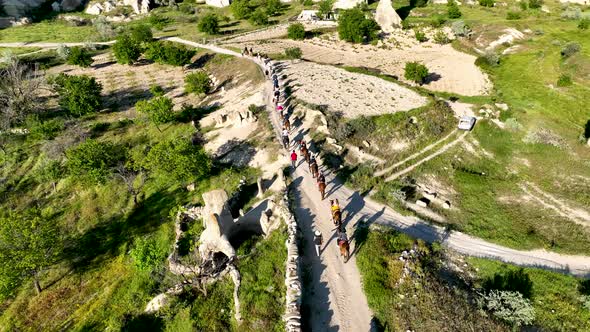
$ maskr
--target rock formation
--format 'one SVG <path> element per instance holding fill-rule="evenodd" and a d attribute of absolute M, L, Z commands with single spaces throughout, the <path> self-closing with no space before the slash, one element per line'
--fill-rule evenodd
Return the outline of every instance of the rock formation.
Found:
<path fill-rule="evenodd" d="M 149 12 L 152 1 L 150 0 L 107 0 L 93 3 L 88 6 L 85 12 L 92 15 L 98 15 L 103 13 L 107 13 L 113 10 L 118 7 L 123 6 L 130 6 L 136 14 L 145 14 Z"/>
<path fill-rule="evenodd" d="M 61 11 L 71 11 L 75 10 L 83 4 L 83 1 L 81 0 L 62 0 L 59 6 L 61 9 Z"/>
<path fill-rule="evenodd" d="M 232 1 L 228 0 L 206 0 L 205 3 L 210 6 L 217 7 L 226 7 L 230 5 Z"/>
<path fill-rule="evenodd" d="M 205 259 L 215 253 L 220 252 L 230 258 L 235 256 L 235 250 L 230 243 L 227 234 L 233 226 L 233 219 L 227 205 L 228 198 L 227 193 L 223 190 L 214 190 L 203 194 L 203 198 L 205 202 L 205 206 L 202 211 L 203 221 L 205 225 L 205 229 L 202 234 L 200 240 L 199 252 L 201 257 Z"/>
<path fill-rule="evenodd" d="M 40 6 L 46 2 L 46 0 L 3 0 L 1 2 L 5 12 L 7 16 L 20 17 L 24 16 L 28 12 Z"/>
<path fill-rule="evenodd" d="M 392 6 L 391 0 L 380 0 L 376 10 L 375 19 L 381 28 L 383 32 L 387 33 L 391 33 L 397 28 L 401 28 L 401 21 L 402 21 L 400 17 Z"/>

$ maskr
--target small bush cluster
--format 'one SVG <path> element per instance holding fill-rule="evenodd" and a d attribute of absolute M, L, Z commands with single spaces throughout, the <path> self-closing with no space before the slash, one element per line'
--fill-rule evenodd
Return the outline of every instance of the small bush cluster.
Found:
<path fill-rule="evenodd" d="M 141 55 L 142 51 L 141 45 L 129 35 L 125 34 L 118 37 L 116 42 L 113 46 L 113 52 L 116 59 L 119 64 L 125 64 L 130 65 L 137 61 Z"/>
<path fill-rule="evenodd" d="M 210 92 L 212 88 L 212 81 L 209 76 L 205 71 L 198 71 L 190 74 L 185 77 L 185 91 L 188 93 L 202 94 L 206 94 Z"/>
<path fill-rule="evenodd" d="M 521 19 L 521 14 L 519 12 L 509 11 L 507 13 L 507 20 L 516 20 Z"/>
<path fill-rule="evenodd" d="M 541 8 L 543 4 L 543 0 L 529 0 L 528 3 L 528 7 L 532 9 L 537 9 Z"/>
<path fill-rule="evenodd" d="M 532 324 L 535 318 L 535 311 L 530 301 L 524 297 L 521 293 L 514 291 L 503 291 L 493 290 L 484 296 L 485 304 L 485 309 L 491 312 L 496 317 L 512 325 L 517 327 L 519 326 Z"/>
<path fill-rule="evenodd" d="M 101 97 L 102 85 L 96 81 L 94 77 L 84 75 L 80 76 L 72 76 L 62 73 L 51 80 L 54 88 L 59 96 L 59 103 L 62 108 L 67 111 L 70 115 L 79 116 L 98 111 L 102 105 Z"/>
<path fill-rule="evenodd" d="M 573 43 L 568 43 L 561 51 L 560 53 L 563 58 L 567 58 L 577 53 L 581 50 L 581 46 L 577 43 L 571 42 Z"/>
<path fill-rule="evenodd" d="M 486 7 L 494 7 L 495 3 L 495 0 L 479 0 L 479 5 Z"/>
<path fill-rule="evenodd" d="M 445 24 L 446 22 L 446 20 L 444 16 L 440 15 L 435 15 L 430 22 L 430 25 L 434 28 L 439 28 Z"/>
<path fill-rule="evenodd" d="M 588 30 L 586 29 L 590 28 L 590 19 L 588 18 L 583 18 L 585 19 L 581 19 L 577 26 L 579 30 Z"/>
<path fill-rule="evenodd" d="M 404 73 L 404 77 L 408 80 L 412 81 L 419 84 L 423 84 L 428 76 L 429 72 L 426 66 L 418 62 L 409 62 L 405 64 Z"/>
<path fill-rule="evenodd" d="M 253 24 L 257 26 L 261 26 L 268 25 L 269 21 L 269 17 L 265 9 L 261 7 L 258 7 L 250 16 L 249 21 Z"/>
<path fill-rule="evenodd" d="M 69 50 L 69 54 L 67 56 L 67 63 L 71 65 L 77 65 L 84 68 L 90 67 L 93 61 L 91 56 L 85 48 L 79 47 L 73 47 Z"/>
<path fill-rule="evenodd" d="M 425 33 L 422 31 L 418 29 L 417 29 L 414 31 L 416 40 L 420 42 L 424 42 L 428 40 Z"/>
<path fill-rule="evenodd" d="M 573 84 L 571 76 L 570 76 L 566 74 L 561 74 L 558 79 L 556 84 L 558 87 L 562 87 L 569 86 Z"/>
<path fill-rule="evenodd" d="M 59 119 L 52 119 L 43 121 L 39 119 L 39 116 L 35 115 L 29 115 L 25 121 L 25 125 L 28 130 L 28 138 L 35 140 L 50 140 L 55 138 L 65 127 L 64 122 Z"/>
<path fill-rule="evenodd" d="M 78 177 L 91 183 L 104 183 L 111 172 L 111 169 L 117 165 L 120 161 L 124 159 L 125 151 L 120 147 L 108 141 L 103 142 L 92 139 L 86 141 L 66 151 L 67 161 L 67 168 L 70 174 Z"/>
<path fill-rule="evenodd" d="M 463 15 L 462 14 L 457 4 L 454 0 L 449 0 L 447 4 L 448 8 L 447 9 L 447 14 L 450 19 L 454 19 L 459 18 Z"/>
<path fill-rule="evenodd" d="M 468 35 L 471 31 L 470 26 L 466 25 L 464 21 L 460 20 L 452 23 L 451 30 L 452 28 L 453 33 L 457 36 L 463 37 Z"/>
<path fill-rule="evenodd" d="M 302 56 L 302 52 L 300 48 L 296 47 L 291 47 L 293 48 L 289 48 L 285 49 L 285 56 L 290 59 L 300 59 Z"/>
<path fill-rule="evenodd" d="M 484 54 L 476 59 L 475 64 L 481 67 L 492 66 L 490 67 L 495 67 L 499 65 L 500 63 L 500 56 L 494 52 L 492 51 L 487 51 Z"/>
<path fill-rule="evenodd" d="M 178 66 L 182 66 L 190 63 L 192 58 L 196 54 L 195 50 L 189 49 L 184 46 L 175 44 L 171 42 L 153 42 L 148 45 L 145 53 L 145 57 L 158 63 Z"/>
<path fill-rule="evenodd" d="M 138 238 L 134 246 L 130 252 L 130 254 L 137 269 L 143 271 L 149 271 L 154 269 L 161 265 L 167 255 L 167 248 L 160 245 L 156 239 L 149 237 L 151 238 Z"/>
<path fill-rule="evenodd" d="M 376 33 L 380 28 L 378 24 L 372 19 L 367 18 L 364 12 L 358 8 L 352 8 L 354 9 L 345 10 L 339 15 L 338 22 L 338 29 L 339 39 L 355 43 L 368 42 L 373 40 L 377 37 Z"/>
<path fill-rule="evenodd" d="M 444 31 L 439 30 L 439 31 L 436 32 L 433 38 L 434 42 L 441 45 L 446 44 L 450 42 L 450 40 Z"/>
<path fill-rule="evenodd" d="M 291 24 L 288 28 L 288 38 L 290 39 L 297 40 L 301 40 L 305 39 L 305 35 L 306 33 L 303 24 L 299 23 L 294 23 L 296 24 Z"/>
<path fill-rule="evenodd" d="M 219 24 L 219 20 L 218 16 L 212 13 L 209 13 L 200 19 L 197 25 L 198 30 L 207 34 L 212 35 L 218 34 L 220 30 Z"/>

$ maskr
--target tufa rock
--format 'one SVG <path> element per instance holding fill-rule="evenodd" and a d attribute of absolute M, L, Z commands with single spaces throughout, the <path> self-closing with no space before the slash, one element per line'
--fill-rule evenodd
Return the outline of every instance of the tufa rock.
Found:
<path fill-rule="evenodd" d="M 381 28 L 383 32 L 388 33 L 392 33 L 396 29 L 401 27 L 401 23 L 402 21 L 400 17 L 392 6 L 391 0 L 380 0 L 376 10 L 375 19 Z"/>

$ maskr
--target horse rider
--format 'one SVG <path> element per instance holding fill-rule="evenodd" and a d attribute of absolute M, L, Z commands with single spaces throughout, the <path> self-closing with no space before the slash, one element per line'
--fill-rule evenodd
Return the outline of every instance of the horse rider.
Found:
<path fill-rule="evenodd" d="M 309 162 L 309 167 L 311 170 L 312 166 L 312 165 L 316 164 L 317 167 L 317 162 L 314 156 L 312 155 Z"/>
<path fill-rule="evenodd" d="M 317 255 L 320 256 L 320 250 L 323 240 L 322 235 L 320 231 L 316 229 L 314 233 L 314 238 L 313 240 Z"/>
<path fill-rule="evenodd" d="M 320 172 L 317 179 L 317 183 L 324 183 L 325 185 L 325 177 L 322 172 Z"/>
<path fill-rule="evenodd" d="M 338 199 L 334 199 L 336 200 L 331 200 L 331 206 L 332 214 L 333 216 L 335 212 L 340 211 L 340 208 Z"/>
<path fill-rule="evenodd" d="M 293 150 L 290 156 L 292 164 L 292 167 L 295 168 L 296 168 L 297 157 L 297 153 Z"/>
<path fill-rule="evenodd" d="M 282 135 L 283 142 L 286 148 L 289 144 L 289 133 L 287 129 L 285 128 L 283 128 Z"/>
<path fill-rule="evenodd" d="M 348 239 L 345 228 L 341 230 L 338 230 L 337 240 L 337 244 L 340 246 L 343 242 L 346 243 L 348 242 Z"/>

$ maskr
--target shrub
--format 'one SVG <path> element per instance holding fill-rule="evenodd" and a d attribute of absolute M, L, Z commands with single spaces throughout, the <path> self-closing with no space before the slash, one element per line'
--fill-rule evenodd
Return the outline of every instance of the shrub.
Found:
<path fill-rule="evenodd" d="M 572 85 L 572 80 L 570 76 L 566 74 L 561 74 L 558 79 L 557 82 L 557 86 L 559 87 L 563 87 Z"/>
<path fill-rule="evenodd" d="M 195 55 L 196 51 L 188 48 L 182 45 L 178 45 L 171 42 L 151 42 L 146 49 L 145 57 L 158 63 L 178 66 L 182 66 L 190 63 L 193 56 Z"/>
<path fill-rule="evenodd" d="M 35 176 L 39 183 L 50 183 L 55 191 L 57 182 L 62 178 L 64 174 L 64 170 L 62 165 L 60 161 L 56 160 L 49 160 L 44 162 L 41 168 L 36 172 Z"/>
<path fill-rule="evenodd" d="M 579 30 L 588 30 L 586 29 L 590 28 L 590 20 L 589 18 L 585 18 L 581 20 L 580 21 L 577 26 Z"/>
<path fill-rule="evenodd" d="M 116 42 L 113 46 L 113 52 L 116 59 L 118 63 L 122 64 L 126 64 L 130 65 L 138 60 L 141 54 L 141 48 L 139 43 L 131 38 L 129 35 L 122 35 L 118 37 Z"/>
<path fill-rule="evenodd" d="M 67 57 L 67 63 L 71 65 L 77 65 L 84 68 L 90 67 L 92 63 L 93 62 L 92 57 L 84 48 L 80 47 L 72 47 L 68 56 Z"/>
<path fill-rule="evenodd" d="M 125 154 L 123 149 L 113 143 L 107 141 L 101 142 L 91 139 L 86 141 L 66 151 L 67 161 L 67 168 L 70 174 L 76 177 L 81 177 L 91 183 L 104 183 L 113 168 L 123 159 Z"/>
<path fill-rule="evenodd" d="M 116 30 L 111 22 L 107 21 L 106 17 L 102 16 L 100 16 L 93 20 L 93 25 L 97 32 L 100 40 L 110 40 L 114 38 L 117 34 Z"/>
<path fill-rule="evenodd" d="M 280 13 L 280 12 L 282 8 L 282 4 L 280 0 L 266 0 L 266 5 L 265 3 L 266 10 L 266 14 L 270 16 L 274 16 Z"/>
<path fill-rule="evenodd" d="M 508 11 L 507 14 L 506 19 L 509 20 L 516 20 L 521 19 L 521 14 L 518 12 Z"/>
<path fill-rule="evenodd" d="M 485 303 L 485 308 L 498 318 L 514 326 L 530 325 L 534 321 L 535 317 L 535 311 L 530 301 L 524 297 L 521 293 L 513 291 L 500 291 L 492 290 L 486 295 L 484 295 Z"/>
<path fill-rule="evenodd" d="M 61 73 L 52 80 L 53 86 L 59 96 L 59 103 L 62 108 L 68 111 L 70 115 L 80 116 L 97 111 L 99 110 L 102 105 L 100 94 L 102 90 L 102 87 L 100 83 L 96 82 L 95 78 L 84 75 L 80 76 L 72 76 Z"/>
<path fill-rule="evenodd" d="M 242 19 L 247 18 L 251 15 L 252 11 L 252 9 L 249 4 L 249 0 L 236 0 L 231 3 L 230 6 L 231 11 L 235 19 Z"/>
<path fill-rule="evenodd" d="M 294 48 L 289 48 L 285 49 L 285 56 L 290 59 L 299 59 L 302 57 L 302 53 L 301 49 L 297 47 L 292 47 Z"/>
<path fill-rule="evenodd" d="M 345 10 L 339 15 L 338 22 L 338 30 L 339 38 L 348 42 L 359 43 L 365 41 L 370 41 L 376 38 L 376 32 L 380 29 L 377 23 L 371 19 L 367 19 L 364 12 L 358 8 L 352 8 L 354 9 Z"/>
<path fill-rule="evenodd" d="M 440 30 L 436 32 L 433 38 L 435 43 L 440 44 L 446 44 L 450 42 L 450 41 L 447 35 L 441 30 Z"/>
<path fill-rule="evenodd" d="M 317 14 L 317 16 L 321 19 L 325 19 L 333 10 L 333 8 L 334 0 L 323 0 L 319 2 L 319 8 Z"/>
<path fill-rule="evenodd" d="M 428 0 L 410 0 L 410 6 L 413 7 L 426 7 Z"/>
<path fill-rule="evenodd" d="M 265 10 L 261 7 L 258 7 L 250 16 L 249 21 L 253 24 L 258 26 L 267 25 L 268 23 L 268 15 Z"/>
<path fill-rule="evenodd" d="M 130 254 L 137 269 L 144 271 L 150 271 L 162 264 L 167 255 L 167 249 L 158 243 L 156 239 L 150 237 L 148 238 L 138 238 L 133 248 L 131 249 Z"/>
<path fill-rule="evenodd" d="M 581 18 L 582 16 L 582 12 L 580 8 L 578 7 L 571 7 L 567 6 L 564 10 L 561 15 L 561 18 L 566 19 L 573 20 L 577 20 Z"/>
<path fill-rule="evenodd" d="M 404 30 L 409 30 L 412 26 L 408 20 L 407 19 L 403 19 L 405 20 L 402 20 L 401 24 L 401 28 Z"/>
<path fill-rule="evenodd" d="M 470 27 L 466 25 L 464 21 L 460 20 L 452 23 L 451 29 L 456 36 L 467 36 L 471 31 Z"/>
<path fill-rule="evenodd" d="M 408 62 L 405 66 L 404 73 L 404 77 L 408 80 L 412 81 L 416 83 L 423 84 L 428 76 L 429 72 L 426 66 L 420 63 L 416 62 Z"/>
<path fill-rule="evenodd" d="M 186 138 L 177 138 L 177 139 L 159 142 L 149 150 L 144 162 L 144 166 L 149 170 L 158 173 L 166 178 L 171 178 L 185 183 L 199 180 L 209 175 L 211 168 L 211 161 L 205 152 L 201 147 L 191 144 L 190 140 Z"/>
<path fill-rule="evenodd" d="M 532 9 L 537 9 L 541 8 L 543 4 L 543 0 L 529 0 L 528 3 L 528 7 Z"/>
<path fill-rule="evenodd" d="M 518 131 L 522 130 L 523 126 L 514 118 L 509 118 L 505 121 L 505 125 L 508 130 L 514 131 Z"/>
<path fill-rule="evenodd" d="M 152 84 L 150 87 L 150 92 L 151 92 L 153 96 L 160 97 L 158 96 L 163 96 L 165 92 L 163 88 L 160 86 L 156 84 Z"/>
<path fill-rule="evenodd" d="M 198 29 L 199 31 L 204 32 L 210 35 L 218 34 L 219 32 L 219 20 L 218 16 L 212 13 L 210 13 L 206 15 L 198 22 Z"/>
<path fill-rule="evenodd" d="M 160 96 L 161 97 L 156 97 L 149 100 L 142 100 L 138 101 L 135 105 L 136 109 L 139 113 L 147 116 L 148 118 L 157 128 L 160 131 L 159 125 L 164 124 L 174 119 L 173 107 L 173 103 L 171 99 L 166 97 Z"/>
<path fill-rule="evenodd" d="M 577 43 L 568 43 L 561 51 L 561 56 L 564 58 L 570 57 L 581 50 L 581 46 Z"/>
<path fill-rule="evenodd" d="M 435 28 L 438 28 L 442 26 L 446 21 L 446 19 L 441 15 L 434 15 L 430 23 L 431 26 Z"/>
<path fill-rule="evenodd" d="M 50 140 L 55 138 L 61 130 L 62 131 L 65 127 L 64 122 L 59 119 L 52 119 L 44 121 L 40 121 L 38 115 L 31 115 L 26 118 L 25 124 L 28 131 L 28 137 L 35 140 Z"/>
<path fill-rule="evenodd" d="M 450 19 L 454 19 L 459 18 L 463 15 L 462 14 L 457 4 L 454 0 L 452 0 L 448 2 L 447 14 Z"/>
<path fill-rule="evenodd" d="M 148 18 L 148 23 L 153 27 L 158 30 L 161 30 L 166 26 L 172 22 L 172 20 L 166 17 L 152 13 Z"/>
<path fill-rule="evenodd" d="M 210 92 L 212 88 L 212 82 L 208 74 L 204 71 L 199 71 L 194 73 L 188 74 L 185 78 L 185 92 L 187 93 L 206 94 Z"/>
<path fill-rule="evenodd" d="M 301 40 L 305 39 L 305 29 L 302 23 L 295 23 L 295 24 L 291 24 L 288 28 L 288 38 L 295 40 Z"/>
<path fill-rule="evenodd" d="M 497 54 L 492 51 L 487 51 L 484 54 L 476 59 L 475 64 L 481 67 L 491 66 L 492 67 L 498 66 L 500 62 L 500 58 L 498 54 Z"/>
<path fill-rule="evenodd" d="M 140 24 L 132 27 L 129 30 L 129 35 L 131 39 L 137 43 L 147 43 L 152 41 L 153 37 L 153 35 L 151 29 L 148 25 L 144 24 Z"/>
<path fill-rule="evenodd" d="M 68 58 L 71 52 L 71 48 L 63 44 L 60 44 L 56 50 L 57 56 L 60 60 L 66 61 Z M 7 62 L 9 61 L 5 61 L 3 62 Z"/>
<path fill-rule="evenodd" d="M 478 1 L 481 6 L 488 7 L 493 7 L 495 4 L 495 0 L 478 0 Z"/>
<path fill-rule="evenodd" d="M 424 32 L 420 30 L 417 29 L 414 31 L 416 40 L 420 41 L 418 42 L 423 42 L 427 41 L 427 38 Z"/>
<path fill-rule="evenodd" d="M 520 9 L 523 11 L 527 10 L 528 8 L 528 6 L 526 2 L 522 1 L 520 1 L 519 4 Z"/>
<path fill-rule="evenodd" d="M 354 127 L 348 122 L 339 122 L 336 127 L 334 131 L 334 137 L 335 137 L 337 141 L 341 142 L 346 140 L 354 135 Z"/>

